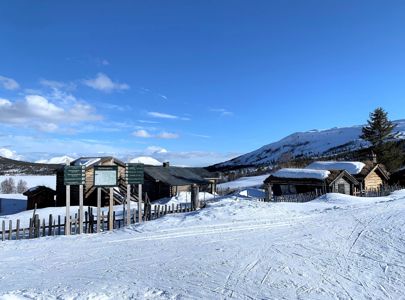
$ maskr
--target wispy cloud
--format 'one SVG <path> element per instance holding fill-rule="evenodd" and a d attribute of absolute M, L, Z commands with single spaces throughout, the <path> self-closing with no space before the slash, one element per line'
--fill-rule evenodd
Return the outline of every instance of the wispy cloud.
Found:
<path fill-rule="evenodd" d="M 210 109 L 211 112 L 215 112 L 220 114 L 222 116 L 232 116 L 233 114 L 234 113 L 226 109 L 222 108 L 214 108 Z"/>
<path fill-rule="evenodd" d="M 170 119 L 179 119 L 179 117 L 175 115 L 165 113 L 157 112 L 148 112 L 148 115 L 155 118 Z"/>
<path fill-rule="evenodd" d="M 132 133 L 133 136 L 141 138 L 148 138 L 167 139 L 175 139 L 179 138 L 179 134 L 164 131 L 160 133 L 156 134 L 151 134 L 148 130 L 144 129 L 138 129 Z"/>
<path fill-rule="evenodd" d="M 160 122 L 155 121 L 145 120 L 138 120 L 139 123 L 150 124 L 157 124 Z"/>
<path fill-rule="evenodd" d="M 148 115 L 151 117 L 165 119 L 170 119 L 174 120 L 175 119 L 187 121 L 192 120 L 188 117 L 183 117 L 175 115 L 165 113 L 157 112 L 148 112 Z"/>
<path fill-rule="evenodd" d="M 98 73 L 95 78 L 83 80 L 83 84 L 94 89 L 105 92 L 111 92 L 115 90 L 119 91 L 122 90 L 127 90 L 130 88 L 128 84 L 124 83 L 115 82 L 110 79 L 106 74 L 102 73 Z"/>
<path fill-rule="evenodd" d="M 143 138 L 151 138 L 152 136 L 148 131 L 143 129 L 138 129 L 140 130 L 137 130 L 133 132 L 133 136 Z"/>
<path fill-rule="evenodd" d="M 11 90 L 15 90 L 19 88 L 20 86 L 17 81 L 11 78 L 6 77 L 4 76 L 0 76 L 0 87 L 1 85 L 4 89 Z"/>
<path fill-rule="evenodd" d="M 190 135 L 196 137 L 203 138 L 207 138 L 205 139 L 210 138 L 212 137 L 208 135 L 196 134 L 191 133 Z"/>

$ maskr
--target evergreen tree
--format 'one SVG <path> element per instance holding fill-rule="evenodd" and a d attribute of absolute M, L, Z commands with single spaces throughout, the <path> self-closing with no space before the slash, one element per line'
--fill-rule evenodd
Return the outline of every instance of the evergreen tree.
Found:
<path fill-rule="evenodd" d="M 377 108 L 370 114 L 370 118 L 367 125 L 362 128 L 362 133 L 361 138 L 371 143 L 372 149 L 377 156 L 378 161 L 386 166 L 388 170 L 392 171 L 400 167 L 403 162 L 403 152 L 396 141 L 392 141 L 395 134 L 394 130 L 396 126 L 388 119 L 388 115 L 383 108 Z"/>
<path fill-rule="evenodd" d="M 385 110 L 381 107 L 374 110 L 374 112 L 370 113 L 370 119 L 367 121 L 369 125 L 362 127 L 362 133 L 361 138 L 371 143 L 373 147 L 377 147 L 383 144 L 392 138 L 394 134 L 393 131 L 396 126 L 388 119 L 387 112 L 383 111 Z"/>

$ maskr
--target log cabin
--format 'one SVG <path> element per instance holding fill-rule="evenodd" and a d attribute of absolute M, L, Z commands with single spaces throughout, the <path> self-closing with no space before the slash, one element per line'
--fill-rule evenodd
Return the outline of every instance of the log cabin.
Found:
<path fill-rule="evenodd" d="M 389 178 L 389 174 L 384 166 L 375 162 L 369 161 L 364 162 L 352 161 L 315 161 L 306 167 L 310 169 L 325 170 L 338 170 L 342 169 L 345 170 L 354 177 L 359 183 L 358 189 L 362 192 L 372 191 L 380 189 L 383 186 L 388 184 Z"/>
<path fill-rule="evenodd" d="M 97 189 L 94 185 L 94 166 L 118 166 L 118 186 L 114 188 L 114 204 L 122 204 L 126 197 L 125 170 L 126 166 L 125 163 L 111 156 L 106 157 L 82 157 L 71 162 L 70 165 L 75 166 L 85 166 L 84 204 L 86 206 L 97 206 Z M 64 167 L 62 167 L 57 170 L 56 201 L 57 206 L 66 206 L 66 187 L 64 184 Z M 71 206 L 79 205 L 79 186 L 71 186 Z M 104 206 L 108 205 L 109 199 L 109 188 L 101 188 L 101 197 L 102 201 L 101 205 Z M 137 201 L 137 198 L 135 190 L 131 190 L 131 200 Z"/>
<path fill-rule="evenodd" d="M 192 186 L 197 185 L 200 191 L 207 191 L 214 193 L 216 189 L 216 185 L 220 175 L 216 173 L 210 172 L 203 168 L 172 167 L 169 163 L 165 163 L 161 166 L 145 166 L 144 169 L 145 173 L 144 178 L 144 191 L 147 192 L 149 197 L 152 201 L 166 197 L 172 197 L 181 192 L 191 192 Z"/>
<path fill-rule="evenodd" d="M 27 210 L 31 210 L 35 208 L 55 207 L 56 204 L 55 199 L 56 191 L 48 187 L 44 186 L 37 186 L 32 188 L 31 188 L 24 192 L 23 195 L 28 197 L 27 198 Z"/>
<path fill-rule="evenodd" d="M 390 181 L 389 181 L 391 185 L 398 185 L 404 187 L 405 187 L 405 166 L 392 173 L 390 177 Z"/>
<path fill-rule="evenodd" d="M 355 178 L 345 170 L 327 170 L 305 169 L 298 169 L 284 168 L 286 169 L 281 169 L 270 175 L 264 182 L 265 185 L 269 191 L 271 191 L 274 196 L 308 193 L 326 193 L 333 192 L 352 195 L 356 192 L 356 188 L 359 184 Z"/>

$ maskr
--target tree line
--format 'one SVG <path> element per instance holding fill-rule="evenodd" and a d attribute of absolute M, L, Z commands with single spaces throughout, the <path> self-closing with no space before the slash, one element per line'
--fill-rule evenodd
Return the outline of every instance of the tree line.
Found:
<path fill-rule="evenodd" d="M 23 193 L 28 190 L 27 182 L 21 179 L 19 180 L 17 184 L 15 182 L 13 178 L 11 177 L 4 180 L 0 183 L 0 192 L 3 194 L 10 194 L 19 193 L 17 194 Z"/>

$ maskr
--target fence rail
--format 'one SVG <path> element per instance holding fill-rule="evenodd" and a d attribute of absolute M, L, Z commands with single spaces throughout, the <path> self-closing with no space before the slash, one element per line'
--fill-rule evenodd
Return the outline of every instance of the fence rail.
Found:
<path fill-rule="evenodd" d="M 20 219 L 14 220 L 4 220 L 1 222 L 0 235 L 0 241 L 11 240 L 29 239 L 49 236 L 64 235 L 66 226 L 66 216 L 54 216 L 51 214 L 46 218 L 40 218 L 37 213 L 33 218 L 30 218 L 28 226 L 22 227 Z M 138 209 L 131 209 L 129 221 L 126 218 L 126 213 L 123 211 L 122 215 L 118 215 L 113 211 L 113 229 L 117 229 L 130 224 L 139 223 L 143 221 L 155 220 L 168 214 L 189 212 L 196 210 L 189 202 L 169 205 L 158 205 L 144 206 L 144 213 L 139 221 Z M 106 214 L 103 212 L 98 216 L 93 213 L 94 207 L 88 207 L 84 214 L 83 227 L 83 232 L 88 234 L 107 231 L 109 227 L 109 213 Z M 80 213 L 78 211 L 74 216 L 70 217 L 70 232 L 72 235 L 79 234 Z"/>

